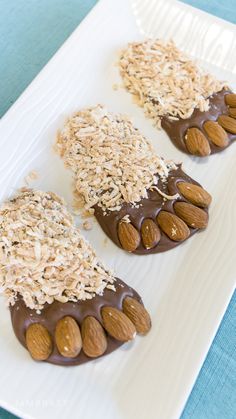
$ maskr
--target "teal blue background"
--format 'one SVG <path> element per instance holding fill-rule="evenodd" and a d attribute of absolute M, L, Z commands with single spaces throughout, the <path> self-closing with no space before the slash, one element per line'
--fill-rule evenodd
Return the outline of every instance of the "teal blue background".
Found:
<path fill-rule="evenodd" d="M 0 116 L 2 116 L 43 67 L 89 11 L 96 4 L 96 0 L 0 0 Z M 181 419 L 236 419 L 236 292 L 232 299 L 193 389 L 187 403 Z M 210 0 L 190 0 L 184 2 L 236 23 L 236 0 L 226 0 L 222 1 Z M 15 418 L 9 413 L 0 408 L 0 418 L 9 419 Z"/>
<path fill-rule="evenodd" d="M 4 114 L 11 105 L 25 89 L 76 27 L 96 3 L 97 0 L 0 0 L 0 117 Z"/>
<path fill-rule="evenodd" d="M 192 6 L 203 10 L 209 13 L 229 21 L 233 23 L 236 23 L 236 4 L 235 0 L 183 0 L 181 1 Z"/>

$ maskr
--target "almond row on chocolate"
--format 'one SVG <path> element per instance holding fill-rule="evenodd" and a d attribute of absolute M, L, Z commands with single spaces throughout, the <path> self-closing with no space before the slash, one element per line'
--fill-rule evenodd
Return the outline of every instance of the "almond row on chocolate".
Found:
<path fill-rule="evenodd" d="M 194 127 L 189 128 L 186 133 L 185 138 L 185 143 L 188 150 L 190 154 L 201 156 L 208 156 L 211 152 L 209 141 L 218 147 L 224 148 L 228 145 L 229 141 L 228 133 L 231 134 L 236 134 L 236 94 L 226 94 L 225 97 L 225 103 L 229 106 L 228 111 L 229 115 L 223 114 L 218 117 L 217 121 L 207 120 L 203 125 L 203 131 L 198 128 Z"/>
<path fill-rule="evenodd" d="M 134 339 L 137 333 L 144 335 L 150 330 L 151 326 L 150 316 L 144 306 L 134 298 L 126 297 L 123 301 L 122 311 L 112 307 L 105 306 L 101 309 L 102 325 L 95 317 L 87 316 L 80 326 L 72 316 L 66 316 L 60 319 L 56 325 L 54 337 L 52 337 L 46 327 L 40 323 L 34 323 L 29 326 L 26 331 L 26 345 L 33 359 L 38 360 L 46 360 L 50 357 L 55 344 L 58 351 L 62 357 L 71 358 L 75 358 L 79 356 L 81 349 L 88 357 L 95 358 L 104 354 L 107 348 L 107 333 L 115 339 L 121 342 L 126 342 Z"/>
<path fill-rule="evenodd" d="M 182 241 L 188 238 L 190 234 L 189 227 L 198 229 L 202 229 L 206 227 L 208 222 L 208 214 L 204 209 L 210 205 L 211 197 L 209 193 L 201 187 L 192 183 L 180 182 L 177 185 L 178 190 L 184 198 L 190 202 L 178 201 L 174 203 L 174 208 L 175 214 L 161 209 L 155 220 L 147 218 L 143 221 L 140 232 L 136 229 L 132 223 L 121 220 L 118 225 L 118 236 L 122 247 L 129 252 L 135 251 L 140 244 L 141 240 L 146 249 L 151 249 L 158 245 L 161 238 L 161 231 L 167 235 L 172 241 Z"/>

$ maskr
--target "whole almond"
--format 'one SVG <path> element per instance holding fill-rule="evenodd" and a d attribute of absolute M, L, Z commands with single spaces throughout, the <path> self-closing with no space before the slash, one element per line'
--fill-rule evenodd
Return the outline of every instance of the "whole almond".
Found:
<path fill-rule="evenodd" d="M 47 360 L 50 355 L 52 351 L 53 347 L 52 340 L 50 335 L 48 331 L 44 326 L 39 323 L 34 323 L 29 326 L 26 332 L 26 344 L 29 351 L 33 359 L 38 360 Z"/>
<path fill-rule="evenodd" d="M 101 312 L 103 321 L 103 325 L 106 330 L 111 336 L 119 341 L 126 342 L 134 339 L 136 335 L 136 330 L 134 325 L 128 317 L 121 311 L 115 308 L 111 307 L 103 307 Z"/>
<path fill-rule="evenodd" d="M 151 320 L 149 314 L 143 305 L 140 303 L 135 299 L 130 297 L 126 297 L 123 302 L 123 311 L 126 315 L 132 322 L 135 326 L 136 330 L 138 333 L 143 335 L 147 334 L 151 327 Z"/>
<path fill-rule="evenodd" d="M 223 147 L 227 146 L 229 141 L 228 136 L 225 130 L 215 121 L 214 121 L 209 120 L 204 123 L 203 127 L 210 140 L 217 146 L 219 147 Z"/>
<path fill-rule="evenodd" d="M 163 231 L 171 240 L 178 241 L 182 241 L 188 238 L 190 234 L 190 231 L 188 227 L 185 223 L 185 222 L 175 215 L 166 211 L 162 211 L 158 214 L 157 219 L 157 221 L 160 227 Z"/>
<path fill-rule="evenodd" d="M 193 204 L 201 207 L 205 208 L 209 207 L 210 204 L 212 199 L 210 194 L 200 186 L 191 183 L 185 182 L 178 182 L 177 186 L 180 192 L 184 197 L 185 198 Z"/>
<path fill-rule="evenodd" d="M 105 333 L 103 328 L 97 319 L 91 316 L 87 316 L 84 320 L 82 324 L 82 328 L 81 329 L 83 350 L 85 354 L 89 357 L 97 357 L 102 355 L 106 351 L 107 347 L 107 341 Z"/>
<path fill-rule="evenodd" d="M 174 209 L 176 213 L 181 219 L 185 221 L 186 224 L 193 228 L 197 228 L 201 229 L 206 227 L 208 223 L 208 215 L 204 210 L 199 208 L 194 205 L 184 202 L 176 202 L 174 205 Z"/>
<path fill-rule="evenodd" d="M 140 243 L 140 235 L 136 228 L 130 223 L 120 221 L 118 225 L 118 235 L 121 245 L 123 249 L 128 251 L 131 252 L 136 250 Z"/>
<path fill-rule="evenodd" d="M 145 248 L 150 249 L 156 246 L 159 241 L 161 236 L 160 231 L 156 223 L 151 219 L 145 219 L 142 224 L 141 229 L 142 240 Z"/>
<path fill-rule="evenodd" d="M 236 120 L 233 118 L 227 115 L 222 115 L 218 117 L 218 122 L 224 129 L 230 133 L 235 134 L 236 134 Z"/>
<path fill-rule="evenodd" d="M 55 333 L 55 339 L 58 350 L 62 356 L 70 358 L 74 358 L 80 353 L 82 346 L 82 341 L 79 326 L 73 318 L 69 316 L 65 316 L 64 318 L 60 319 L 57 323 Z"/>
<path fill-rule="evenodd" d="M 228 111 L 230 116 L 234 118 L 236 118 L 236 108 L 229 108 L 229 110 Z"/>
<path fill-rule="evenodd" d="M 208 141 L 204 134 L 197 128 L 192 127 L 188 129 L 185 138 L 185 143 L 187 148 L 189 152 L 190 153 L 194 155 L 204 157 L 204 156 L 208 156 L 211 152 L 210 146 Z"/>
<path fill-rule="evenodd" d="M 236 107 L 236 94 L 228 94 L 225 96 L 225 100 L 226 104 L 232 107 Z"/>

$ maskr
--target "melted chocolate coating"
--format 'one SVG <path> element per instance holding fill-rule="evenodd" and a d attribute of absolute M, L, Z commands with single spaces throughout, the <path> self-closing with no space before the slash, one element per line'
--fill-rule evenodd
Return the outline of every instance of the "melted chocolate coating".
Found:
<path fill-rule="evenodd" d="M 158 184 L 158 188 L 169 195 L 174 195 L 179 192 L 180 197 L 173 200 L 164 200 L 162 196 L 155 190 L 148 190 L 148 199 L 142 199 L 139 203 L 139 208 L 134 208 L 130 203 L 124 203 L 119 211 L 110 211 L 107 215 L 103 215 L 103 212 L 100 207 L 95 206 L 95 216 L 104 231 L 111 240 L 118 246 L 123 249 L 120 243 L 118 235 L 118 224 L 123 217 L 128 214 L 131 222 L 140 233 L 142 222 L 147 218 L 151 218 L 155 223 L 158 213 L 162 210 L 168 211 L 174 214 L 174 205 L 176 201 L 181 201 L 188 202 L 180 193 L 177 187 L 177 183 L 181 181 L 192 183 L 199 186 L 199 184 L 183 172 L 180 164 L 177 169 L 170 172 L 166 183 L 159 179 Z M 170 239 L 165 233 L 161 231 L 161 238 L 158 244 L 153 249 L 146 249 L 141 240 L 138 248 L 133 253 L 141 255 L 146 254 L 163 252 L 178 246 L 181 242 L 177 242 Z M 189 228 L 191 237 L 198 229 L 190 228 Z"/>
<path fill-rule="evenodd" d="M 82 301 L 62 303 L 55 301 L 51 304 L 46 304 L 40 314 L 36 314 L 36 310 L 32 310 L 25 305 L 24 301 L 19 297 L 14 306 L 10 306 L 11 319 L 15 335 L 23 346 L 27 349 L 25 335 L 28 327 L 33 323 L 40 323 L 48 329 L 53 341 L 57 322 L 62 318 L 66 316 L 70 316 L 74 318 L 80 326 L 84 318 L 88 316 L 94 316 L 102 325 L 101 309 L 105 306 L 112 306 L 122 311 L 122 301 L 128 296 L 134 298 L 142 303 L 141 298 L 135 290 L 128 286 L 120 279 L 116 279 L 115 286 L 116 290 L 115 292 L 106 288 L 102 296 L 97 295 L 93 298 Z M 72 365 L 78 365 L 96 359 L 86 356 L 82 349 L 77 358 L 67 358 L 62 356 L 58 351 L 54 341 L 52 353 L 46 362 L 54 364 L 67 366 Z M 110 353 L 123 344 L 123 342 L 118 341 L 107 334 L 107 350 L 102 356 Z"/>
<path fill-rule="evenodd" d="M 221 151 L 229 146 L 236 139 L 236 135 L 227 133 L 229 141 L 225 147 L 219 147 L 212 143 L 204 130 L 203 125 L 206 121 L 211 120 L 216 121 L 220 115 L 228 115 L 228 107 L 225 102 L 225 96 L 230 93 L 233 93 L 229 90 L 224 89 L 219 92 L 213 95 L 209 98 L 209 102 L 210 106 L 208 111 L 202 113 L 199 109 L 195 109 L 191 117 L 186 119 L 179 119 L 175 121 L 170 119 L 167 117 L 163 117 L 161 124 L 163 129 L 164 129 L 170 138 L 172 142 L 177 148 L 185 153 L 190 154 L 185 144 L 185 136 L 188 129 L 193 127 L 198 128 L 202 131 L 209 141 L 209 143 L 211 150 L 211 155 Z"/>

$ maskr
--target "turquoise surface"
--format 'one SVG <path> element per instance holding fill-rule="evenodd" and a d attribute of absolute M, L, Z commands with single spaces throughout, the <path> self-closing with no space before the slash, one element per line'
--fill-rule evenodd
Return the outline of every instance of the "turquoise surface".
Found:
<path fill-rule="evenodd" d="M 1 53 L 0 60 L 0 117 L 1 117 L 35 77 L 62 44 L 96 3 L 97 0 L 0 0 L 0 49 Z"/>
<path fill-rule="evenodd" d="M 27 86 L 94 5 L 97 0 L 0 0 L 0 116 L 2 116 Z M 236 419 L 236 292 L 231 301 L 189 398 L 181 419 Z M 219 1 L 213 0 L 190 0 L 185 2 L 230 21 L 236 24 L 236 0 Z M 0 408 L 0 418 L 9 419 L 15 418 L 9 413 Z"/>
<path fill-rule="evenodd" d="M 236 23 L 236 4 L 235 0 L 183 0 L 181 1 L 192 6 L 203 10 L 209 13 L 229 21 L 233 23 Z"/>

